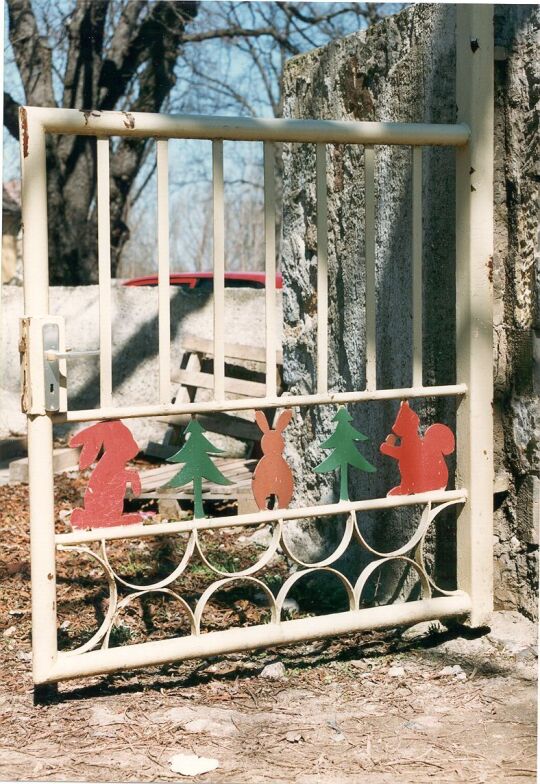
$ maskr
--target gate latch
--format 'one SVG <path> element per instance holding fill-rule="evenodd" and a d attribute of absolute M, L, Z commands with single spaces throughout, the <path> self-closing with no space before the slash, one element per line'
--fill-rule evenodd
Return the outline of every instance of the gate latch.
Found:
<path fill-rule="evenodd" d="M 100 350 L 90 350 L 82 351 L 70 350 L 60 351 L 60 331 L 59 324 L 53 323 L 43 324 L 44 385 L 45 410 L 50 411 L 60 411 L 60 397 L 61 381 L 60 360 L 66 360 L 91 356 L 99 355 Z"/>
<path fill-rule="evenodd" d="M 20 320 L 21 329 L 19 349 L 21 354 L 21 408 L 27 415 L 41 415 L 51 412 L 67 412 L 66 360 L 70 359 L 98 355 L 100 350 L 82 351 L 65 350 L 65 332 L 64 319 L 59 316 L 48 316 L 31 317 L 25 316 Z"/>

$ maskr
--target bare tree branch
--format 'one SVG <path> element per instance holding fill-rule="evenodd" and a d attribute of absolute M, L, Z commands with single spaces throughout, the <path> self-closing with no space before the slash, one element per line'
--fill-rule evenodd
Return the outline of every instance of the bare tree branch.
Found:
<path fill-rule="evenodd" d="M 56 106 L 52 80 L 51 57 L 51 51 L 39 33 L 35 16 L 29 0 L 7 0 L 9 19 L 9 39 L 13 49 L 15 59 L 25 91 L 26 101 L 29 105 L 46 106 Z"/>
<path fill-rule="evenodd" d="M 18 115 L 19 105 L 8 92 L 4 92 L 4 124 L 10 133 L 15 139 L 19 140 L 19 122 Z"/>

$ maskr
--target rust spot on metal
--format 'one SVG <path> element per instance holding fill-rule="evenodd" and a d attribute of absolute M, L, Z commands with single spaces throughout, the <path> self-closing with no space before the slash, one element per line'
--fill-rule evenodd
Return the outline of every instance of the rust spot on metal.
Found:
<path fill-rule="evenodd" d="M 491 284 L 493 281 L 493 257 L 491 254 L 488 259 L 487 264 L 489 280 Z"/>
<path fill-rule="evenodd" d="M 135 120 L 132 114 L 128 112 L 121 112 L 124 116 L 124 124 L 126 128 L 131 130 L 135 128 Z"/>
<path fill-rule="evenodd" d="M 23 141 L 23 156 L 24 158 L 28 157 L 29 152 L 28 151 L 29 140 L 28 131 L 28 126 L 27 113 L 25 107 L 20 107 L 19 110 L 20 121 L 22 133 Z"/>
<path fill-rule="evenodd" d="M 85 120 L 85 126 L 88 125 L 89 119 L 90 117 L 99 118 L 101 114 L 102 113 L 92 110 L 85 110 L 81 109 L 80 112 L 84 114 Z"/>

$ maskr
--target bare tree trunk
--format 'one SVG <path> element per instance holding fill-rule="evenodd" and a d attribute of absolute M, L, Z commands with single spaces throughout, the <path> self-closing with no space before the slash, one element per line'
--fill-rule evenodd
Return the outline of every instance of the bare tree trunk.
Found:
<path fill-rule="evenodd" d="M 197 14 L 197 3 L 136 0 L 126 4 L 117 20 L 108 47 L 104 48 L 105 32 L 112 6 L 110 0 L 78 0 L 65 26 L 69 43 L 63 82 L 62 106 L 84 110 L 128 109 L 132 111 L 159 112 L 176 81 L 174 69 L 183 39 L 185 24 Z M 49 246 L 51 283 L 72 285 L 97 282 L 96 141 L 93 137 L 51 136 L 47 140 Z M 8 0 L 10 39 L 25 91 L 26 105 L 56 106 L 52 76 L 51 51 L 40 35 L 30 0 Z M 134 181 L 144 161 L 150 139 L 120 139 L 111 152 L 111 176 L 110 191 L 112 276 L 116 274 L 122 248 L 128 238 L 127 213 Z M 4 98 L 6 126 L 14 136 L 18 135 L 16 116 L 18 105 L 7 93 Z"/>

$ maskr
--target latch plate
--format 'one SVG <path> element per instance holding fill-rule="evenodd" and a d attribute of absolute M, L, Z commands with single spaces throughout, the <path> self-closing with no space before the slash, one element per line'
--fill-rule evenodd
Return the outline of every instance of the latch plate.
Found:
<path fill-rule="evenodd" d="M 49 350 L 59 351 L 59 344 L 60 336 L 59 325 L 54 323 L 48 323 L 43 325 L 42 336 L 43 334 L 44 370 L 44 394 L 45 408 L 47 411 L 56 412 L 60 410 L 60 377 L 59 358 L 48 359 L 45 353 Z"/>

